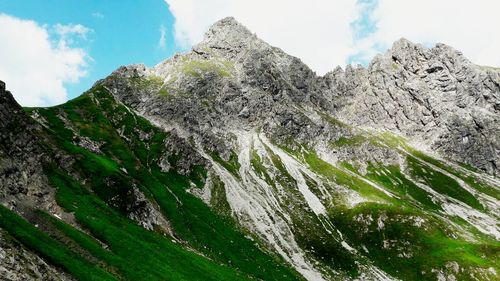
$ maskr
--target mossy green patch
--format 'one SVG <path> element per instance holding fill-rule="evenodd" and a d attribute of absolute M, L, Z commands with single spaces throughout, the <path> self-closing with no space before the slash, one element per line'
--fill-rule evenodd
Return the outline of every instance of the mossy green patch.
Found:
<path fill-rule="evenodd" d="M 219 59 L 213 59 L 209 60 L 188 60 L 184 62 L 181 67 L 181 71 L 189 75 L 197 77 L 202 77 L 206 73 L 214 73 L 221 77 L 227 77 L 231 76 L 231 75 L 234 70 L 234 64 L 230 61 Z"/>
<path fill-rule="evenodd" d="M 229 268 L 209 261 L 201 256 L 186 250 L 162 235 L 154 232 L 148 231 L 122 216 L 104 202 L 92 195 L 67 175 L 53 168 L 49 177 L 50 181 L 57 189 L 57 201 L 63 208 L 73 212 L 77 221 L 95 237 L 110 247 L 106 251 L 91 237 L 70 227 L 63 223 L 53 219 L 48 219 L 69 238 L 88 251 L 96 258 L 108 265 L 118 269 L 119 276 L 129 280 L 161 280 L 167 276 L 171 280 L 233 280 L 237 278 L 247 279 L 246 275 L 236 272 Z"/>
<path fill-rule="evenodd" d="M 251 149 L 251 153 L 250 162 L 255 172 L 262 178 L 271 186 L 275 186 L 274 182 L 269 173 L 267 169 L 264 165 L 262 160 L 257 151 Z"/>
<path fill-rule="evenodd" d="M 319 158 L 315 152 L 309 151 L 304 154 L 304 158 L 306 162 L 311 168 L 311 169 L 319 174 L 324 176 L 329 179 L 334 181 L 338 184 L 354 190 L 360 193 L 364 197 L 371 200 L 382 202 L 388 202 L 397 203 L 393 199 L 381 191 L 364 181 L 359 177 L 336 167 Z"/>
<path fill-rule="evenodd" d="M 474 208 L 479 210 L 483 210 L 484 208 L 476 198 L 471 193 L 466 190 L 455 180 L 438 171 L 434 170 L 428 166 L 422 163 L 412 156 L 408 156 L 407 160 L 410 170 L 411 175 L 417 179 L 423 181 L 427 185 L 439 193 L 444 194 L 461 201 Z"/>
<path fill-rule="evenodd" d="M 402 137 L 391 133 L 386 131 L 376 135 L 372 135 L 371 138 L 372 142 L 379 142 L 393 148 L 407 148 L 409 147 L 406 142 L 405 138 Z"/>
<path fill-rule="evenodd" d="M 332 125 L 336 127 L 345 128 L 350 128 L 350 126 L 334 117 L 328 114 L 321 112 L 317 112 L 323 119 Z"/>
<path fill-rule="evenodd" d="M 226 162 L 216 151 L 210 153 L 212 159 L 218 163 L 222 166 L 237 178 L 240 178 L 239 170 L 241 165 L 238 161 L 238 155 L 233 151 L 232 150 L 229 156 L 229 158 Z"/>
<path fill-rule="evenodd" d="M 292 186 L 296 186 L 297 185 L 296 181 L 289 173 L 282 161 L 280 157 L 273 152 L 268 146 L 265 146 L 266 151 L 270 158 L 272 163 L 273 167 L 275 167 L 278 171 L 279 172 L 275 179 L 276 180 L 284 187 Z"/>
<path fill-rule="evenodd" d="M 383 205 L 371 203 L 363 203 L 351 209 L 338 208 L 332 211 L 331 215 L 334 225 L 342 231 L 350 245 L 358 245 L 357 249 L 367 255 L 374 264 L 393 276 L 406 280 L 436 280 L 436 274 L 432 269 L 445 268 L 448 262 L 458 262 L 463 270 L 457 274 L 459 279 L 467 280 L 471 279 L 469 274 L 477 268 L 481 268 L 485 271 L 490 267 L 498 268 L 499 263 L 497 257 L 500 247 L 498 242 L 476 244 L 471 242 L 449 237 L 446 230 L 446 225 L 421 213 L 397 206 Z"/>
<path fill-rule="evenodd" d="M 433 165 L 461 179 L 471 187 L 492 197 L 500 201 L 500 189 L 488 185 L 480 180 L 470 172 L 459 171 L 452 167 L 439 160 L 433 158 L 429 156 L 422 152 L 412 149 L 411 148 L 411 153 L 414 157 Z M 477 169 L 472 167 L 468 167 L 468 165 L 462 164 L 461 166 L 473 172 L 477 172 Z"/>
<path fill-rule="evenodd" d="M 218 176 L 212 176 L 212 185 L 210 203 L 211 207 L 215 210 L 220 214 L 228 218 L 231 218 L 232 211 L 227 199 L 224 183 Z"/>
<path fill-rule="evenodd" d="M 431 195 L 404 176 L 401 172 L 399 167 L 394 165 L 386 166 L 382 166 L 369 163 L 366 177 L 378 183 L 406 199 L 406 202 L 413 199 L 422 204 L 424 208 L 437 211 L 442 209 L 440 206 L 432 201 Z"/>
<path fill-rule="evenodd" d="M 478 169 L 467 164 L 457 162 L 458 165 L 465 169 L 465 171 L 460 171 L 440 160 L 434 158 L 408 145 L 406 141 L 403 137 L 397 136 L 388 132 L 383 133 L 372 137 L 372 140 L 396 149 L 398 149 L 409 154 L 414 157 L 437 167 L 461 179 L 471 187 L 492 197 L 500 201 L 500 189 L 497 187 L 493 187 L 480 180 L 472 172 L 478 172 Z"/>
<path fill-rule="evenodd" d="M 79 255 L 69 249 L 63 244 L 55 240 L 13 212 L 0 205 L 0 227 L 9 233 L 13 237 L 27 247 L 33 250 L 53 264 L 63 268 L 69 273 L 80 280 L 119 280 L 116 277 L 95 265 L 89 262 Z"/>
<path fill-rule="evenodd" d="M 331 143 L 333 147 L 337 147 L 354 146 L 358 146 L 364 142 L 366 141 L 366 137 L 362 135 L 353 135 L 355 136 L 347 137 L 341 137 L 335 141 Z"/>
<path fill-rule="evenodd" d="M 135 77 L 129 78 L 129 83 L 130 81 L 131 85 L 137 89 L 144 90 L 156 89 L 159 90 L 164 84 L 164 79 L 161 77 L 153 75 L 149 75 L 151 76 L 139 77 Z"/>

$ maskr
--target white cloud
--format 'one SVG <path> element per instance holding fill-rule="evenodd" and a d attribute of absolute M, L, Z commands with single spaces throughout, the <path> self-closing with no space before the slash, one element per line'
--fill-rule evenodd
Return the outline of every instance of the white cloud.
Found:
<path fill-rule="evenodd" d="M 324 73 L 333 69 L 340 64 L 344 65 L 352 49 L 352 34 L 350 23 L 356 18 L 356 0 L 313 0 L 309 1 L 297 0 L 256 0 L 252 1 L 236 0 L 165 0 L 175 18 L 175 37 L 178 44 L 188 47 L 200 41 L 204 33 L 212 23 L 226 16 L 233 16 L 261 38 L 272 45 L 279 47 L 288 53 L 298 57 L 319 73 Z"/>
<path fill-rule="evenodd" d="M 104 19 L 105 16 L 103 16 L 105 15 L 99 12 L 94 12 L 91 14 L 94 18 L 99 19 Z"/>
<path fill-rule="evenodd" d="M 24 106 L 44 106 L 62 103 L 67 100 L 67 91 L 64 87 L 65 83 L 75 83 L 86 74 L 87 61 L 89 57 L 83 49 L 71 47 L 71 43 L 68 38 L 76 36 L 84 37 L 90 30 L 80 25 L 57 25 L 52 28 L 60 37 L 56 40 L 51 39 L 48 26 L 42 26 L 33 21 L 20 19 L 4 14 L 0 14 L 0 37 L 3 41 L 0 45 L 0 80 L 6 82 L 8 89 L 12 92 L 19 103 Z"/>
<path fill-rule="evenodd" d="M 67 25 L 57 24 L 54 27 L 56 33 L 62 37 L 64 37 L 72 35 L 77 35 L 85 39 L 86 39 L 87 34 L 92 30 L 80 24 L 71 24 Z"/>
<path fill-rule="evenodd" d="M 166 47 L 166 29 L 164 25 L 160 25 L 160 30 L 159 28 L 160 33 L 160 37 L 158 43 L 157 42 L 157 47 L 161 49 L 165 49 Z"/>
<path fill-rule="evenodd" d="M 402 37 L 426 45 L 433 45 L 440 42 L 451 46 L 463 52 L 465 56 L 475 63 L 485 65 L 500 66 L 500 56 L 498 52 L 500 48 L 500 18 L 497 13 L 500 9 L 500 0 L 480 0 L 470 1 L 442 0 L 438 1 L 432 0 L 409 1 L 393 0 L 379 0 L 378 5 L 371 14 L 371 18 L 376 24 L 376 31 L 359 42 L 358 50 L 370 55 L 381 48 L 374 47 L 375 43 L 383 47 L 390 47 L 394 41 Z"/>
<path fill-rule="evenodd" d="M 418 43 L 431 44 L 442 42 L 452 46 L 461 51 L 475 63 L 500 66 L 500 57 L 497 52 L 500 48 L 500 18 L 497 14 L 500 9 L 500 0 L 477 0 L 473 1 L 451 0 L 422 0 L 418 1 L 402 0 L 379 0 L 376 9 L 366 4 L 367 0 L 360 1 L 352 0 L 312 0 L 308 1 L 290 0 L 256 0 L 252 1 L 234 0 L 165 0 L 175 18 L 175 39 L 180 46 L 188 47 L 200 41 L 204 33 L 212 23 L 226 16 L 233 16 L 264 40 L 283 49 L 287 52 L 300 58 L 313 69 L 322 74 L 333 69 L 338 65 L 344 66 L 355 55 L 355 61 L 369 61 L 377 53 L 389 47 L 399 38 L 404 37 Z M 369 17 L 376 25 L 376 30 L 359 38 L 359 33 L 363 27 L 355 22 L 361 17 Z M 368 7 L 373 10 L 362 11 Z"/>

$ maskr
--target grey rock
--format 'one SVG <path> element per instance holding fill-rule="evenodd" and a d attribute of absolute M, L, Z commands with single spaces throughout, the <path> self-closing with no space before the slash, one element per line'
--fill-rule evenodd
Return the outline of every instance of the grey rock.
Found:
<path fill-rule="evenodd" d="M 134 199 L 131 201 L 133 202 L 129 207 L 128 214 L 129 218 L 135 221 L 144 228 L 150 230 L 154 230 L 157 226 L 163 231 L 173 237 L 175 236 L 172 228 L 170 224 L 163 216 L 159 210 L 159 207 L 146 198 L 142 192 L 136 187 L 134 187 L 133 192 Z"/>
<path fill-rule="evenodd" d="M 354 146 L 331 147 L 339 138 L 383 131 L 406 137 L 421 149 L 438 153 L 443 157 L 470 164 L 493 174 L 498 174 L 499 148 L 499 84 L 498 72 L 476 66 L 450 47 L 440 44 L 430 50 L 401 38 L 387 53 L 376 56 L 367 68 L 347 66 L 345 70 L 338 67 L 321 78 L 298 59 L 262 41 L 233 18 L 226 18 L 214 24 L 191 52 L 174 56 L 151 68 L 140 65 L 122 67 L 100 82 L 122 103 L 171 134 L 170 149 L 160 160 L 160 166 L 165 171 L 172 169 L 171 156 L 182 155 L 178 169 L 186 175 L 197 162 L 207 164 L 208 173 L 219 176 L 224 181 L 226 192 L 232 188 L 243 192 L 248 201 L 228 198 L 234 216 L 240 224 L 266 241 L 268 233 L 261 229 L 274 228 L 280 218 L 252 220 L 253 212 L 244 212 L 246 204 L 261 207 L 271 214 L 276 211 L 266 209 L 266 202 L 256 195 L 252 181 L 248 181 L 249 163 L 245 163 L 256 135 L 262 134 L 276 144 L 297 150 L 306 149 L 315 150 L 322 158 L 334 162 L 348 162 L 365 175 L 369 162 L 406 168 L 406 155 L 402 152 L 366 141 Z M 219 169 L 212 156 L 215 152 L 225 161 L 231 161 L 231 155 L 238 155 L 241 166 L 235 179 Z M 202 190 L 190 192 L 210 204 L 210 187 Z M 302 273 L 315 270 L 314 266 L 296 261 L 291 263 Z M 289 232 L 280 228 L 277 232 L 292 241 Z M 269 161 L 266 167 L 271 174 L 279 174 Z M 259 182 L 258 187 L 266 191 L 266 185 Z M 282 198 L 290 195 L 285 191 L 278 196 Z M 310 280 L 322 280 L 315 274 Z M 294 202 L 302 207 L 304 202 Z"/>
<path fill-rule="evenodd" d="M 47 156 L 40 147 L 37 138 L 36 133 L 40 128 L 37 123 L 26 115 L 21 107 L 14 99 L 11 93 L 5 90 L 5 84 L 2 82 L 3 87 L 0 87 L 0 203 L 15 209 L 24 207 L 37 206 L 38 208 L 47 210 L 56 204 L 53 196 L 53 192 L 43 171 L 42 163 L 46 160 Z"/>
<path fill-rule="evenodd" d="M 2 230 L 0 228 L 0 280 L 5 281 L 23 281 L 27 280 L 52 281 L 75 280 L 63 272 L 48 264 L 35 254 L 28 250 Z"/>
<path fill-rule="evenodd" d="M 402 38 L 385 54 L 376 56 L 367 69 L 347 67 L 345 71 L 338 70 L 325 75 L 328 86 L 327 90 L 337 97 L 337 104 L 333 113 L 340 119 L 353 125 L 389 131 L 405 136 L 424 147 L 454 160 L 467 163 L 493 174 L 499 174 L 500 148 L 500 117 L 498 107 L 500 96 L 499 72 L 474 65 L 459 52 L 443 44 L 437 44 L 434 48 L 428 49 L 418 44 L 414 44 Z"/>
<path fill-rule="evenodd" d="M 260 128 L 273 135 L 274 138 L 283 140 L 292 137 L 301 142 L 305 142 L 322 133 L 322 127 L 310 120 L 304 113 L 303 107 L 317 107 L 314 102 L 326 104 L 326 99 L 318 90 L 316 84 L 322 81 L 304 64 L 298 59 L 286 54 L 281 50 L 265 43 L 232 18 L 226 18 L 214 24 L 207 33 L 204 40 L 193 48 L 192 52 L 182 55 L 177 55 L 148 70 L 142 65 L 133 65 L 120 68 L 102 82 L 118 99 L 155 123 L 169 130 L 176 128 L 183 132 L 196 143 L 200 143 L 208 151 L 216 151 L 226 159 L 234 144 L 230 130 L 249 130 Z M 139 88 L 134 87 L 133 77 L 145 79 L 160 79 L 161 84 Z M 168 96 L 159 95 L 160 89 L 166 89 Z"/>

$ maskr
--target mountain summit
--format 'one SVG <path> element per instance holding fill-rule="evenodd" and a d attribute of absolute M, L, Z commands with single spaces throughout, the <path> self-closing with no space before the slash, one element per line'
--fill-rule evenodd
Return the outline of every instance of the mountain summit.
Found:
<path fill-rule="evenodd" d="M 228 48 L 226 49 L 240 47 L 247 44 L 244 43 L 257 39 L 257 37 L 249 30 L 244 26 L 238 22 L 232 17 L 227 17 L 213 24 L 205 34 L 203 40 L 193 49 L 202 48 L 205 46 L 209 48 L 221 48 L 219 49 Z M 227 44 L 226 48 L 223 44 Z"/>
<path fill-rule="evenodd" d="M 34 278 L 46 280 L 96 279 L 105 280 L 440 280 L 497 280 L 499 269 L 500 210 L 499 149 L 500 71 L 471 64 L 462 54 L 441 43 L 430 49 L 401 38 L 387 53 L 376 56 L 367 68 L 347 66 L 345 70 L 338 67 L 324 76 L 318 76 L 300 60 L 264 42 L 233 18 L 226 18 L 215 23 L 190 53 L 178 54 L 151 68 L 140 65 L 122 66 L 78 98 L 56 107 L 21 109 L 1 86 L 0 101 L 0 203 L 0 254 L 23 262 L 18 264 L 0 260 L 0 272 L 18 280 Z"/>

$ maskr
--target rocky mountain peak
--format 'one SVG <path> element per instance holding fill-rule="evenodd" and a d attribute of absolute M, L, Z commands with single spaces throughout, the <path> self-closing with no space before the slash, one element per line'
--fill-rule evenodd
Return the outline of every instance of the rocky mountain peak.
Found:
<path fill-rule="evenodd" d="M 393 53 L 404 53 L 409 54 L 421 51 L 425 48 L 420 44 L 416 43 L 415 43 L 403 37 L 394 42 L 389 50 Z"/>
<path fill-rule="evenodd" d="M 248 35 L 252 35 L 251 31 L 233 17 L 226 17 L 216 22 L 210 27 L 208 31 L 205 35 L 205 37 L 209 37 L 215 35 L 222 34 L 237 33 L 241 35 L 241 36 Z"/>
<path fill-rule="evenodd" d="M 431 48 L 427 48 L 421 44 L 414 43 L 404 38 L 402 38 L 394 42 L 392 46 L 385 55 L 377 56 L 373 61 L 371 65 L 377 65 L 383 60 L 389 68 L 395 64 L 399 64 L 414 74 L 419 73 L 423 74 L 440 73 L 440 71 L 445 70 L 451 74 L 461 72 L 464 68 L 473 67 L 472 63 L 466 58 L 464 57 L 462 53 L 447 45 L 442 43 L 437 44 Z"/>
<path fill-rule="evenodd" d="M 256 35 L 232 17 L 228 17 L 214 23 L 205 34 L 203 40 L 192 49 L 196 52 L 205 52 L 208 50 L 215 51 L 226 57 L 230 58 L 239 53 L 252 47 L 253 48 L 259 45 L 265 44 L 262 40 L 258 39 Z"/>
<path fill-rule="evenodd" d="M 426 58 L 426 50 L 422 45 L 413 43 L 405 38 L 401 38 L 393 43 L 392 47 L 389 50 L 387 54 L 391 58 L 393 62 L 402 64 L 403 65 L 415 64 L 416 63 L 418 64 Z"/>
<path fill-rule="evenodd" d="M 12 122 L 12 118 L 16 115 L 18 111 L 22 111 L 20 105 L 16 102 L 14 98 L 10 92 L 6 90 L 6 84 L 2 81 L 0 81 L 0 128 L 3 128 Z"/>
<path fill-rule="evenodd" d="M 495 150 L 498 145 L 493 133 L 497 119 L 499 84 L 498 73 L 480 68 L 466 59 L 460 52 L 444 44 L 429 48 L 402 38 L 396 41 L 387 52 L 376 56 L 367 68 L 347 66 L 345 70 L 338 68 L 323 77 L 319 77 L 298 59 L 266 43 L 233 18 L 229 17 L 216 22 L 206 33 L 204 39 L 188 53 L 174 56 L 149 70 L 143 66 L 133 66 L 121 69 L 114 74 L 122 78 L 155 76 L 143 85 L 155 86 L 147 89 L 138 84 L 134 85 L 122 84 L 120 79 L 111 82 L 109 87 L 126 104 L 133 104 L 135 109 L 162 120 L 178 120 L 178 126 L 199 131 L 202 127 L 202 136 L 213 134 L 214 128 L 224 129 L 231 123 L 236 128 L 260 126 L 267 123 L 278 124 L 288 121 L 285 113 L 292 111 L 292 107 L 282 104 L 294 104 L 300 107 L 317 106 L 328 111 L 342 121 L 353 125 L 394 132 L 412 139 L 431 150 L 436 151 L 452 159 L 470 164 L 492 173 L 498 173 L 498 157 Z M 169 96 L 170 102 L 164 103 L 164 95 Z M 493 137 L 484 139 L 483 134 Z M 305 125 L 297 119 L 295 123 Z M 212 111 L 206 108 L 218 108 Z"/>

